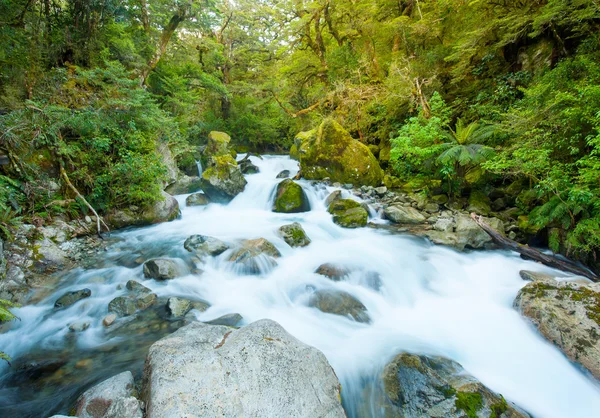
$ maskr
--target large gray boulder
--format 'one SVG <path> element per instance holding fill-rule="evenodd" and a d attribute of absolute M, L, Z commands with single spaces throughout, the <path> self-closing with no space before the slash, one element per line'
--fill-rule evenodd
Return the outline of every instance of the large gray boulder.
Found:
<path fill-rule="evenodd" d="M 166 192 L 161 192 L 161 195 L 154 204 L 142 209 L 133 206 L 126 209 L 120 210 L 110 213 L 105 217 L 105 221 L 114 229 L 130 226 L 142 226 L 171 221 L 177 219 L 180 214 L 179 204 L 175 198 Z"/>
<path fill-rule="evenodd" d="M 152 278 L 158 280 L 168 280 L 176 278 L 185 274 L 186 273 L 183 267 L 175 259 L 152 259 L 144 263 L 143 268 L 144 276 L 147 278 Z"/>
<path fill-rule="evenodd" d="M 424 215 L 414 208 L 409 206 L 395 205 L 387 207 L 384 211 L 386 218 L 395 223 L 404 224 L 419 224 L 425 222 L 426 219 Z"/>
<path fill-rule="evenodd" d="M 200 177 L 196 176 L 190 176 L 184 175 L 175 182 L 167 187 L 165 190 L 168 194 L 173 195 L 177 195 L 184 194 L 193 193 L 197 191 L 201 188 L 201 184 Z"/>
<path fill-rule="evenodd" d="M 560 282 L 551 277 L 530 272 L 521 272 L 521 276 L 535 280 L 524 287 L 520 290 L 514 302 L 515 308 L 524 316 L 530 320 L 544 337 L 559 348 L 572 361 L 580 364 L 585 368 L 596 378 L 600 380 L 600 284 L 589 284 L 566 282 Z"/>
<path fill-rule="evenodd" d="M 221 203 L 227 203 L 244 190 L 247 183 L 234 158 L 229 155 L 221 155 L 223 156 L 211 157 L 211 163 L 207 169 L 202 173 L 201 183 L 203 191 L 212 202 Z"/>
<path fill-rule="evenodd" d="M 493 392 L 471 376 L 466 373 L 460 364 L 446 358 L 421 356 L 402 352 L 387 364 L 382 375 L 385 394 L 382 406 L 390 417 L 442 417 L 447 418 L 482 417 L 526 418 L 527 414 L 508 402 L 500 395 Z"/>
<path fill-rule="evenodd" d="M 431 241 L 437 244 L 450 246 L 462 251 L 466 248 L 479 249 L 485 248 L 492 245 L 492 238 L 466 214 L 458 214 L 454 220 L 454 224 L 451 223 L 445 227 L 436 227 L 437 223 L 433 227 L 439 230 L 426 231 L 425 234 Z M 501 234 L 505 234 L 504 224 L 500 219 L 491 218 L 482 218 L 486 223 Z M 451 228 L 455 228 L 453 233 Z M 447 231 L 442 230 L 447 228 Z"/>
<path fill-rule="evenodd" d="M 75 407 L 75 415 L 80 418 L 142 418 L 142 412 L 138 400 L 134 397 L 135 393 L 134 379 L 130 371 L 126 371 L 108 379 L 89 389 L 80 396 L 76 402 Z"/>
<path fill-rule="evenodd" d="M 210 201 L 207 196 L 203 193 L 195 193 L 193 194 L 192 194 L 186 198 L 186 206 L 190 207 L 195 206 L 204 206 L 209 205 Z"/>
<path fill-rule="evenodd" d="M 188 237 L 184 243 L 184 247 L 187 251 L 192 252 L 201 257 L 204 256 L 218 256 L 230 248 L 229 245 L 218 239 L 213 237 L 201 235 L 193 235 Z"/>
<path fill-rule="evenodd" d="M 146 418 L 197 417 L 262 417 L 329 418 L 346 417 L 340 402 L 340 384 L 325 357 L 320 351 L 301 342 L 290 335 L 276 322 L 264 319 L 237 330 L 224 326 L 213 326 L 195 322 L 158 341 L 150 347 L 144 370 L 143 389 L 143 399 L 146 404 Z"/>
<path fill-rule="evenodd" d="M 309 306 L 314 307 L 326 313 L 343 316 L 350 317 L 358 322 L 367 323 L 371 321 L 366 308 L 358 299 L 348 293 L 343 291 L 332 290 L 326 289 L 328 290 L 319 290 L 314 292 L 309 299 Z"/>

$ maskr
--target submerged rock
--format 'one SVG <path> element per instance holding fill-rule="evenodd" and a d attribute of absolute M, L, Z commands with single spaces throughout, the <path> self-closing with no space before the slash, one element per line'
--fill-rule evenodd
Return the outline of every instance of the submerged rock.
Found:
<path fill-rule="evenodd" d="M 544 337 L 555 345 L 572 361 L 580 364 L 589 371 L 596 379 L 600 379 L 600 284 L 587 284 L 568 282 L 560 282 L 545 275 L 537 275 L 536 280 L 528 284 L 520 290 L 514 302 L 515 308 L 524 316 L 530 320 Z M 525 272 L 527 277 L 532 277 L 532 272 Z"/>
<path fill-rule="evenodd" d="M 431 357 L 402 353 L 395 357 L 385 368 L 382 375 L 386 400 L 382 404 L 387 416 L 412 417 L 433 417 L 456 418 L 499 417 L 524 418 L 530 416 L 506 401 L 502 396 L 493 392 L 465 372 L 461 365 L 451 360 L 441 357 Z"/>
<path fill-rule="evenodd" d="M 409 206 L 395 205 L 387 207 L 384 211 L 386 218 L 395 223 L 404 224 L 419 224 L 425 222 L 426 219 L 424 215 L 414 208 Z"/>
<path fill-rule="evenodd" d="M 185 273 L 179 264 L 175 260 L 169 259 L 152 259 L 144 263 L 143 270 L 145 278 L 150 278 L 158 280 L 168 280 L 176 278 L 183 275 Z"/>
<path fill-rule="evenodd" d="M 212 202 L 221 203 L 229 203 L 234 197 L 243 192 L 247 183 L 235 160 L 229 155 L 211 157 L 211 165 L 203 172 L 202 176 L 201 185 L 204 192 Z"/>
<path fill-rule="evenodd" d="M 300 223 L 294 222 L 294 223 L 286 225 L 281 226 L 278 230 L 279 235 L 283 238 L 286 243 L 292 247 L 303 247 L 309 245 L 311 241 L 302 227 Z"/>
<path fill-rule="evenodd" d="M 200 257 L 207 255 L 212 256 L 218 256 L 230 248 L 229 245 L 218 239 L 213 237 L 201 235 L 191 235 L 184 243 L 184 247 L 187 251 L 196 253 Z"/>
<path fill-rule="evenodd" d="M 82 394 L 77 400 L 75 406 L 75 415 L 80 418 L 142 418 L 142 413 L 139 403 L 135 397 L 135 389 L 133 377 L 130 371 L 126 371 L 108 379 L 89 389 Z"/>
<path fill-rule="evenodd" d="M 286 179 L 278 184 L 272 210 L 279 213 L 297 213 L 310 211 L 310 205 L 306 194 L 300 185 L 290 179 Z"/>
<path fill-rule="evenodd" d="M 290 335 L 276 322 L 264 319 L 236 330 L 223 326 L 211 326 L 196 321 L 151 345 L 144 370 L 143 391 L 147 418 L 196 417 L 268 417 L 272 416 L 306 418 L 321 417 L 338 418 L 346 417 L 340 402 L 340 384 L 324 355 L 316 349 L 306 345 Z"/>
<path fill-rule="evenodd" d="M 337 265 L 330 263 L 324 263 L 317 268 L 315 272 L 317 274 L 325 276 L 334 281 L 339 281 L 346 277 L 350 275 L 351 270 L 345 267 Z"/>
<path fill-rule="evenodd" d="M 236 327 L 244 319 L 241 315 L 237 313 L 227 314 L 209 321 L 205 321 L 206 324 L 213 325 L 220 325 L 225 326 Z"/>
<path fill-rule="evenodd" d="M 275 177 L 278 179 L 282 179 L 289 178 L 291 173 L 290 174 L 290 170 L 283 170 Z"/>
<path fill-rule="evenodd" d="M 357 228 L 366 226 L 368 221 L 368 212 L 363 208 L 361 204 L 356 201 L 349 199 L 337 199 L 329 205 L 328 212 L 333 215 L 333 222 L 345 228 Z"/>
<path fill-rule="evenodd" d="M 68 292 L 64 294 L 55 301 L 54 308 L 65 308 L 70 306 L 74 304 L 80 300 L 87 298 L 91 296 L 91 290 L 87 288 L 79 290 Z"/>
<path fill-rule="evenodd" d="M 335 315 L 348 316 L 358 322 L 369 323 L 370 319 L 366 307 L 357 299 L 345 291 L 329 290 L 319 290 L 314 292 L 309 299 L 309 306 L 314 307 L 326 313 L 330 313 Z"/>
<path fill-rule="evenodd" d="M 383 172 L 377 160 L 367 146 L 356 140 L 340 125 L 332 119 L 326 119 L 318 128 L 308 132 L 302 132 L 296 136 L 295 143 L 299 153 L 302 175 L 308 179 L 320 180 L 328 177 L 334 182 L 376 186 L 381 184 L 383 177 Z"/>
<path fill-rule="evenodd" d="M 243 273 L 254 274 L 258 274 L 276 266 L 277 262 L 273 259 L 281 256 L 281 254 L 273 244 L 264 238 L 260 238 L 258 239 L 242 241 L 242 247 L 233 252 L 229 258 L 229 261 L 239 265 L 244 269 Z"/>
<path fill-rule="evenodd" d="M 245 157 L 245 158 L 237 162 L 240 169 L 243 174 L 255 174 L 260 172 L 259 167 L 258 167 L 254 164 L 252 162 L 248 157 Z"/>
<path fill-rule="evenodd" d="M 210 202 L 209 198 L 203 193 L 196 193 L 191 195 L 186 198 L 186 206 L 192 207 L 195 206 L 204 206 L 209 204 Z"/>

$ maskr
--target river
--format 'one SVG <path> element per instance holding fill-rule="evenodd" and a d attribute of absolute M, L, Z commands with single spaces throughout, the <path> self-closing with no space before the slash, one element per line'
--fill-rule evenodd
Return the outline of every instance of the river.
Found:
<path fill-rule="evenodd" d="M 371 385 L 388 360 L 401 351 L 442 355 L 457 361 L 484 384 L 537 417 L 597 417 L 600 410 L 600 390 L 513 309 L 512 304 L 519 289 L 526 284 L 519 276 L 519 269 L 552 271 L 505 251 L 456 252 L 421 239 L 374 228 L 344 229 L 334 224 L 322 201 L 335 189 L 300 181 L 310 200 L 311 211 L 300 214 L 278 214 L 270 211 L 277 175 L 282 170 L 298 171 L 297 163 L 284 156 L 265 156 L 262 160 L 251 156 L 261 173 L 248 175 L 246 190 L 227 205 L 212 204 L 206 207 L 185 207 L 185 196 L 178 196 L 182 211 L 181 220 L 113 233 L 108 251 L 97 261 L 97 269 L 61 272 L 58 287 L 46 291 L 40 302 L 14 311 L 22 319 L 13 323 L 9 331 L 0 335 L 0 348 L 13 356 L 15 366 L 0 365 L 0 417 L 45 417 L 61 411 L 65 414 L 82 388 L 129 368 L 139 378 L 147 346 L 183 324 L 166 320 L 158 314 L 116 332 L 107 332 L 102 323 L 110 300 L 125 293 L 124 284 L 131 279 L 138 280 L 162 297 L 174 296 L 207 301 L 212 307 L 196 315 L 200 321 L 235 312 L 242 314 L 245 324 L 263 318 L 271 318 L 300 340 L 323 351 L 342 383 L 344 406 L 349 416 L 380 416 L 381 410 L 364 399 L 365 385 Z M 245 275 L 226 261 L 228 252 L 203 264 L 194 265 L 190 254 L 183 247 L 184 240 L 193 233 L 213 236 L 227 242 L 263 237 L 275 244 L 282 254 L 277 266 L 258 275 Z M 306 305 L 313 289 L 334 288 L 353 294 L 365 305 L 372 320 L 370 324 L 358 323 L 344 317 L 326 314 Z M 154 257 L 179 257 L 192 268 L 189 275 L 165 282 L 143 279 L 141 261 Z M 290 248 L 276 233 L 278 226 L 293 222 L 301 223 L 313 243 L 303 248 Z M 346 281 L 334 282 L 313 272 L 319 265 L 329 262 L 355 269 Z M 92 296 L 63 311 L 54 311 L 53 304 L 65 291 L 91 288 Z M 68 331 L 67 325 L 76 320 L 89 320 L 91 327 L 78 335 Z M 368 272 L 377 272 L 382 282 L 379 290 L 367 283 Z M 30 358 L 47 367 L 30 369 L 17 365 Z"/>

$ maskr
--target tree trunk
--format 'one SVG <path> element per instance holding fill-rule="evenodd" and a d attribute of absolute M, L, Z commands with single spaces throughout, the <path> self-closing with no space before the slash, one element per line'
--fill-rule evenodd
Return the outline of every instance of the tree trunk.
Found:
<path fill-rule="evenodd" d="M 141 0 L 139 1 L 140 5 L 140 9 L 141 19 L 142 25 L 146 34 L 150 34 L 150 26 L 148 9 L 146 0 Z"/>

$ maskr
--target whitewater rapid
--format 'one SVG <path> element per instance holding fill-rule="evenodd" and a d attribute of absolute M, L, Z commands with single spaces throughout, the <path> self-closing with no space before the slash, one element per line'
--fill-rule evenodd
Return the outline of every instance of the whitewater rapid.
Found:
<path fill-rule="evenodd" d="M 574 366 L 513 309 L 512 304 L 519 289 L 526 284 L 519 276 L 519 270 L 552 271 L 509 252 L 493 251 L 459 253 L 447 248 L 432 245 L 423 239 L 369 228 L 346 230 L 334 224 L 322 201 L 335 188 L 300 181 L 309 198 L 312 211 L 300 214 L 275 214 L 271 208 L 277 173 L 287 168 L 293 175 L 298 171 L 297 163 L 286 157 L 266 156 L 250 158 L 260 169 L 260 173 L 248 176 L 246 190 L 227 205 L 212 204 L 206 207 L 185 207 L 185 196 L 177 196 L 183 213 L 180 220 L 149 227 L 118 232 L 106 256 L 108 261 L 98 269 L 67 272 L 58 289 L 39 303 L 15 310 L 21 321 L 15 322 L 9 332 L 0 335 L 0 348 L 15 357 L 24 356 L 32 349 L 55 349 L 64 345 L 67 324 L 75 319 L 91 321 L 91 327 L 78 336 L 76 349 L 85 350 L 100 347 L 109 339 L 101 322 L 111 299 L 125 293 L 117 287 L 134 278 L 161 296 L 176 296 L 207 301 L 212 307 L 196 316 L 200 320 L 209 320 L 228 313 L 241 313 L 246 324 L 264 318 L 274 319 L 298 339 L 319 349 L 325 354 L 342 383 L 344 404 L 349 416 L 384 416 L 377 406 L 371 405 L 366 413 L 362 397 L 365 384 L 373 384 L 375 377 L 392 357 L 402 351 L 439 355 L 454 359 L 484 384 L 536 417 L 561 418 L 592 418 L 600 415 L 600 387 Z M 210 235 L 227 242 L 263 237 L 275 244 L 282 254 L 274 270 L 257 276 L 237 274 L 226 260 L 228 253 L 196 266 L 204 272 L 164 282 L 144 279 L 141 265 L 119 265 L 118 260 L 140 257 L 190 257 L 183 247 L 184 239 L 193 234 Z M 370 324 L 357 323 L 347 318 L 323 313 L 307 306 L 310 290 L 332 288 L 349 292 L 365 305 L 372 320 Z M 292 222 L 300 222 L 313 243 L 303 248 L 290 248 L 275 232 L 280 226 Z M 64 291 L 91 288 L 92 297 L 63 311 L 54 312 L 52 305 Z M 356 269 L 346 281 L 334 282 L 313 272 L 322 263 L 340 264 Z M 382 286 L 377 291 L 365 283 L 364 272 L 379 273 Z"/>

